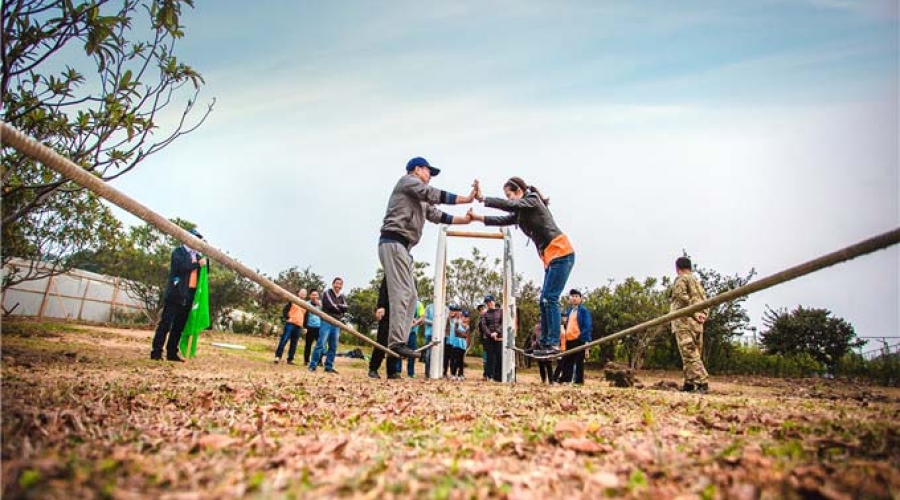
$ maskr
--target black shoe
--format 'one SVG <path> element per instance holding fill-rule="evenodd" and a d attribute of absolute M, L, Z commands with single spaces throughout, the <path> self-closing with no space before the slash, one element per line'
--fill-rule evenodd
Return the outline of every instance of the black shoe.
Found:
<path fill-rule="evenodd" d="M 694 384 L 690 383 L 684 383 L 684 384 L 681 389 L 682 392 L 695 392 L 697 388 Z"/>
<path fill-rule="evenodd" d="M 291 365 L 295 365 L 294 361 L 292 360 L 288 360 L 286 363 L 286 364 Z"/>
<path fill-rule="evenodd" d="M 389 373 L 387 376 L 388 379 L 400 379 L 401 377 L 399 373 Z"/>
<path fill-rule="evenodd" d="M 176 354 L 177 355 L 167 355 L 166 358 L 167 361 L 180 362 L 185 362 L 185 360 Z"/>
<path fill-rule="evenodd" d="M 554 356 L 560 354 L 560 350 L 558 346 L 554 345 L 542 345 L 532 351 L 534 356 L 545 357 Z"/>
<path fill-rule="evenodd" d="M 151 353 L 150 358 L 151 360 L 155 360 L 158 361 L 162 359 L 162 355 L 160 354 Z"/>
<path fill-rule="evenodd" d="M 326 368 L 325 371 L 326 373 L 337 374 L 339 373 L 334 369 L 332 368 Z"/>
<path fill-rule="evenodd" d="M 696 386 L 696 392 L 702 394 L 706 394 L 709 392 L 709 388 L 708 383 L 701 383 Z"/>
<path fill-rule="evenodd" d="M 418 359 L 422 357 L 421 353 L 417 353 L 406 344 L 404 343 L 396 343 L 389 346 L 389 349 L 401 357 L 407 358 Z"/>
<path fill-rule="evenodd" d="M 376 372 L 378 371 L 370 370 L 369 369 L 368 376 L 369 378 L 376 379 L 380 379 L 380 375 Z"/>

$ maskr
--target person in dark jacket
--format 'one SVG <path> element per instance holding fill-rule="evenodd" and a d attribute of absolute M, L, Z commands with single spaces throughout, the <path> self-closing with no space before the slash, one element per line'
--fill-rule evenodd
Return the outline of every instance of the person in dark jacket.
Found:
<path fill-rule="evenodd" d="M 560 230 L 548 208 L 549 199 L 545 198 L 537 188 L 529 185 L 519 177 L 512 177 L 502 186 L 507 199 L 484 197 L 479 186 L 476 191 L 476 198 L 484 203 L 485 207 L 500 209 L 510 213 L 504 216 L 488 216 L 477 214 L 471 208 L 467 214 L 474 220 L 479 220 L 487 226 L 500 226 L 517 225 L 527 237 L 534 242 L 545 269 L 544 279 L 540 299 L 541 323 L 541 337 L 538 348 L 533 351 L 536 356 L 557 355 L 560 351 L 561 313 L 559 300 L 575 262 L 575 252 L 567 236 Z"/>
<path fill-rule="evenodd" d="M 503 336 L 502 332 L 503 312 L 501 308 L 497 307 L 493 295 L 489 295 L 483 300 L 487 307 L 479 321 L 479 331 L 484 342 L 483 346 L 487 354 L 487 379 L 502 382 L 502 348 Z"/>
<path fill-rule="evenodd" d="M 315 372 L 321 358 L 325 356 L 324 366 L 327 373 L 338 374 L 334 367 L 334 359 L 336 354 L 340 331 L 338 327 L 323 321 L 319 333 L 319 337 L 310 362 L 308 366 L 309 371 Z M 339 319 L 346 314 L 348 307 L 345 298 L 341 293 L 343 286 L 343 279 L 338 277 L 333 280 L 332 287 L 323 294 L 322 305 L 322 312 Z M 327 354 L 325 350 L 327 345 Z"/>
<path fill-rule="evenodd" d="M 379 287 L 379 292 L 376 304 L 375 318 L 378 322 L 377 333 L 377 342 L 381 345 L 387 347 L 389 332 L 389 324 L 390 316 L 389 312 L 390 304 L 388 298 L 386 280 L 383 278 Z M 377 379 L 380 378 L 378 371 L 386 356 L 383 350 L 375 348 L 370 359 L 368 377 Z M 401 360 L 398 358 L 388 356 L 386 366 L 387 379 L 400 379 Z"/>
<path fill-rule="evenodd" d="M 185 362 L 179 355 L 179 345 L 182 333 L 193 303 L 200 267 L 208 264 L 207 259 L 186 245 L 182 245 L 175 248 L 172 253 L 169 272 L 164 300 L 164 306 L 161 319 L 157 327 L 152 343 L 150 358 L 154 360 L 161 360 L 164 344 L 166 349 L 166 359 L 170 361 Z M 202 239 L 202 235 L 192 228 L 189 232 L 198 238 Z"/>

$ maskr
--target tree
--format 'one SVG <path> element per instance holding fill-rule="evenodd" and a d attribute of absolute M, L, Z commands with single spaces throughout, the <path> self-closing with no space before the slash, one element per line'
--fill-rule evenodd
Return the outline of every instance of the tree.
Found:
<path fill-rule="evenodd" d="M 310 267 L 300 270 L 297 265 L 282 271 L 272 280 L 278 285 L 295 294 L 302 288 L 306 288 L 308 291 L 317 290 L 321 296 L 328 286 L 322 275 L 313 272 Z M 285 299 L 257 286 L 257 294 L 255 302 L 263 316 L 270 322 L 276 322 L 280 319 L 282 308 L 285 303 Z"/>
<path fill-rule="evenodd" d="M 668 278 L 660 279 L 649 277 L 642 282 L 630 277 L 613 288 L 605 286 L 587 294 L 585 305 L 592 314 L 595 335 L 603 337 L 652 319 L 666 313 L 668 309 Z M 629 365 L 635 369 L 640 369 L 643 365 L 648 349 L 658 336 L 667 330 L 667 325 L 662 325 L 628 336 L 620 341 L 628 358 Z"/>
<path fill-rule="evenodd" d="M 157 322 L 163 307 L 163 297 L 168 276 L 172 249 L 181 243 L 147 224 L 129 228 L 127 233 L 105 241 L 103 246 L 97 250 L 84 250 L 73 255 L 67 261 L 68 267 L 77 267 L 108 275 L 120 277 L 127 280 L 124 284 L 129 294 L 139 299 L 150 322 Z M 192 222 L 177 218 L 171 221 L 186 230 L 197 227 Z"/>
<path fill-rule="evenodd" d="M 472 247 L 472 259 L 460 258 L 454 259 L 448 264 L 446 274 L 446 297 L 448 302 L 455 302 L 472 311 L 478 304 L 482 303 L 485 295 L 490 293 L 499 296 L 499 292 L 503 290 L 503 278 L 500 267 L 501 263 L 499 257 L 489 262 L 487 256 L 483 255 L 477 247 Z"/>
<path fill-rule="evenodd" d="M 384 273 L 379 269 L 375 277 L 370 282 L 367 287 L 358 287 L 351 290 L 347 296 L 348 308 L 348 314 L 357 327 L 358 331 L 365 334 L 370 332 L 377 324 L 375 317 L 375 311 L 377 308 L 377 302 L 380 284 Z"/>
<path fill-rule="evenodd" d="M 2 3 L 2 75 L 0 79 L 4 121 L 59 152 L 106 182 L 127 173 L 146 159 L 197 128 L 212 110 L 212 103 L 189 125 L 202 81 L 200 74 L 175 56 L 175 42 L 185 34 L 179 21 L 183 6 L 193 7 L 193 0 L 96 0 L 77 2 L 70 0 L 10 0 Z M 12 257 L 43 261 L 50 264 L 4 280 L 3 289 L 20 282 L 64 272 L 71 267 L 69 255 L 98 249 L 111 238 L 119 223 L 95 195 L 67 181 L 64 177 L 7 146 L 0 152 L 2 184 L 2 263 L 5 268 Z M 178 106 L 181 115 L 170 124 L 162 120 L 161 113 Z M 186 102 L 179 100 L 180 91 L 189 84 L 194 88 Z"/>
<path fill-rule="evenodd" d="M 214 319 L 214 324 L 219 321 L 234 308 L 246 308 L 251 304 L 257 285 L 229 268 L 212 263 L 208 277 L 210 317 Z"/>
<path fill-rule="evenodd" d="M 765 348 L 767 354 L 780 354 L 789 356 L 807 354 L 827 368 L 829 373 L 834 373 L 835 368 L 842 357 L 853 349 L 863 345 L 864 341 L 857 339 L 853 326 L 842 318 L 832 317 L 832 313 L 827 309 L 809 308 L 799 306 L 789 313 L 784 309 L 777 310 L 767 309 L 762 321 L 767 328 L 762 334 L 761 342 Z"/>

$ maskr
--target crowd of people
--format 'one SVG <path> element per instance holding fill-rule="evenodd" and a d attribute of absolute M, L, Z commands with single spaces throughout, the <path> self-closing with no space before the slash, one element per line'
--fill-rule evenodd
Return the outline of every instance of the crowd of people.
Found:
<path fill-rule="evenodd" d="M 434 304 L 426 306 L 418 299 L 411 249 L 420 241 L 425 220 L 438 224 L 468 224 L 478 221 L 487 226 L 517 226 L 534 245 L 545 270 L 539 300 L 540 318 L 525 353 L 538 359 L 542 382 L 584 384 L 584 365 L 588 349 L 564 356 L 566 350 L 576 349 L 591 341 L 591 315 L 582 303 L 582 294 L 573 288 L 569 293 L 570 308 L 563 314 L 559 301 L 575 262 L 575 250 L 567 235 L 559 228 L 548 207 L 550 199 L 519 177 L 511 177 L 503 184 L 503 197 L 484 197 L 478 179 L 473 182 L 470 194 L 459 195 L 430 186 L 430 180 L 441 172 L 420 156 L 408 161 L 405 173 L 397 182 L 389 197 L 378 243 L 378 255 L 384 274 L 380 287 L 375 317 L 378 322 L 377 342 L 401 357 L 386 359 L 387 378 L 400 378 L 403 358 L 407 358 L 407 377 L 416 377 L 416 359 L 424 361 L 426 376 L 431 371 Z M 159 361 L 165 344 L 167 360 L 179 361 L 178 344 L 187 314 L 191 307 L 197 269 L 207 264 L 205 257 L 184 244 L 173 251 L 162 319 L 154 336 L 151 358 Z M 334 365 L 340 328 L 290 302 L 283 309 L 284 330 L 275 352 L 275 363 L 279 363 L 287 346 L 287 364 L 293 364 L 301 333 L 306 330 L 304 362 L 311 373 L 323 364 L 325 373 L 337 374 Z M 684 391 L 708 392 L 708 377 L 701 358 L 703 329 L 708 310 L 673 321 L 671 326 L 684 362 Z M 477 308 L 477 329 L 484 353 L 483 379 L 502 382 L 503 336 L 503 313 L 490 293 Z M 444 335 L 444 377 L 463 380 L 465 354 L 472 344 L 470 311 L 449 303 Z M 683 256 L 676 260 L 676 276 L 671 295 L 671 311 L 698 304 L 706 299 L 702 285 L 693 277 L 691 261 Z M 340 319 L 349 309 L 343 293 L 343 280 L 338 276 L 320 298 L 317 290 L 309 291 L 310 304 L 329 315 Z M 507 213 L 499 216 L 478 214 L 472 207 L 463 215 L 452 215 L 441 211 L 435 206 L 475 203 Z M 370 360 L 369 378 L 381 378 L 378 372 L 386 356 L 377 348 Z M 425 349 L 418 349 L 418 332 L 424 324 Z M 549 359 L 561 356 L 555 370 Z M 308 291 L 300 289 L 297 296 L 305 300 Z"/>

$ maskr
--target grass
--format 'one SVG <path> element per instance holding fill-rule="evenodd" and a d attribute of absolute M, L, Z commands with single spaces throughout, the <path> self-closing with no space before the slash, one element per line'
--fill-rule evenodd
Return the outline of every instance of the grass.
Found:
<path fill-rule="evenodd" d="M 900 390 L 875 388 L 879 399 L 860 403 L 860 388 L 831 382 L 805 392 L 806 381 L 712 379 L 713 393 L 706 396 L 661 390 L 609 388 L 600 372 L 589 372 L 584 387 L 540 385 L 536 369 L 521 371 L 514 386 L 479 381 L 480 361 L 470 359 L 465 382 L 416 379 L 368 380 L 364 361 L 337 358 L 340 375 L 307 372 L 304 367 L 270 363 L 277 339 L 204 333 L 196 358 L 184 364 L 148 360 L 151 331 L 4 320 L 2 343 L 2 458 L 4 498 L 266 498 L 368 497 L 373 498 L 666 498 L 682 495 L 719 499 L 741 484 L 767 498 L 827 496 L 834 492 L 857 498 L 890 498 L 900 490 L 900 429 L 897 424 Z M 639 373 L 647 387 L 661 380 L 678 381 L 679 373 Z M 216 349 L 208 344 L 213 341 L 247 345 L 247 350 Z"/>

